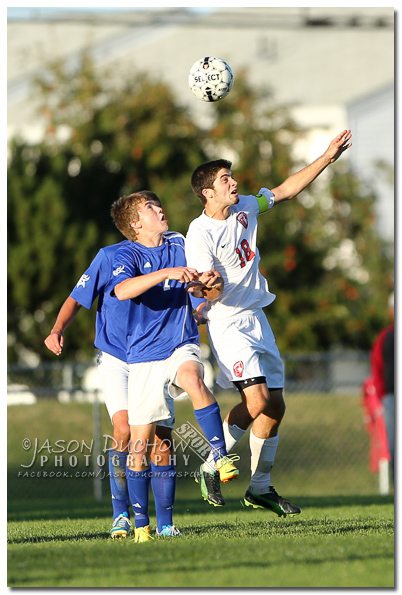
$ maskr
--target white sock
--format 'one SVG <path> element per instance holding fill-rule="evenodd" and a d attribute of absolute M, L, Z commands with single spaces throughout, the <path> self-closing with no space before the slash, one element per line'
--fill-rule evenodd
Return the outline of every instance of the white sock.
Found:
<path fill-rule="evenodd" d="M 227 422 L 223 420 L 223 427 L 225 443 L 227 452 L 229 453 L 233 450 L 234 446 L 238 443 L 247 431 L 240 428 L 236 425 L 229 426 Z M 203 465 L 204 470 L 216 469 L 215 463 L 212 451 L 211 451 L 207 459 Z"/>
<path fill-rule="evenodd" d="M 270 438 L 264 439 L 256 437 L 251 430 L 249 444 L 250 442 L 251 460 L 251 477 L 250 486 L 256 494 L 262 494 L 269 491 L 270 483 L 270 472 L 273 466 L 279 439 L 279 435 Z"/>

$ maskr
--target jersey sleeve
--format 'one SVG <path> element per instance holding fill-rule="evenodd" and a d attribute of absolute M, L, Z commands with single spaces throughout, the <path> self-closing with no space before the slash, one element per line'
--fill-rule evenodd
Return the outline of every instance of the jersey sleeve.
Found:
<path fill-rule="evenodd" d="M 134 255 L 132 251 L 125 248 L 120 248 L 122 249 L 117 250 L 114 258 L 112 276 L 113 274 L 112 285 L 113 288 L 121 282 L 125 280 L 136 276 L 137 272 L 136 268 L 135 263 Z"/>
<path fill-rule="evenodd" d="M 103 251 L 104 250 L 100 250 L 86 271 L 81 276 L 70 295 L 74 299 L 85 308 L 90 309 L 97 298 L 110 278 L 111 270 L 111 265 Z"/>
<path fill-rule="evenodd" d="M 259 214 L 265 213 L 271 208 L 272 208 L 275 202 L 275 198 L 273 193 L 269 189 L 265 188 L 261 188 L 259 192 L 255 197 L 257 201 L 259 208 Z"/>
<path fill-rule="evenodd" d="M 195 269 L 200 273 L 211 270 L 214 266 L 214 261 L 213 254 L 203 233 L 194 224 L 190 224 L 190 226 L 185 241 L 185 251 L 187 266 Z"/>

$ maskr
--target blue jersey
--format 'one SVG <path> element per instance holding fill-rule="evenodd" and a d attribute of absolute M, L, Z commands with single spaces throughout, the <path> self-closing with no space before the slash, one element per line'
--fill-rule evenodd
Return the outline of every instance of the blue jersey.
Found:
<path fill-rule="evenodd" d="M 167 359 L 178 347 L 190 343 L 199 344 L 199 332 L 193 316 L 190 299 L 184 284 L 174 280 L 167 280 L 156 285 L 137 297 L 126 301 L 130 303 L 127 342 L 127 363 L 137 363 Z M 147 247 L 137 242 L 122 246 L 116 253 L 113 266 L 114 286 L 129 278 L 147 274 L 166 268 L 187 266 L 184 251 L 184 236 L 174 232 L 164 234 L 164 243 L 157 247 Z"/>
<path fill-rule="evenodd" d="M 113 288 L 113 275 L 112 277 L 114 255 L 118 249 L 131 244 L 127 239 L 119 243 L 108 246 L 100 250 L 88 268 L 78 281 L 70 296 L 86 308 L 90 309 L 98 296 L 96 323 L 96 328 L 94 344 L 96 348 L 126 362 L 126 337 L 129 306 L 128 302 L 119 301 L 110 294 Z"/>

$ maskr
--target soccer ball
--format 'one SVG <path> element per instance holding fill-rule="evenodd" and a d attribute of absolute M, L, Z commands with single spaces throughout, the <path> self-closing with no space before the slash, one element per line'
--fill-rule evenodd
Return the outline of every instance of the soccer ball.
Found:
<path fill-rule="evenodd" d="M 216 102 L 227 96 L 233 86 L 234 78 L 231 68 L 226 62 L 219 58 L 215 57 L 206 57 L 196 61 L 191 68 L 188 78 L 188 82 L 191 90 L 198 99 L 208 102 Z"/>

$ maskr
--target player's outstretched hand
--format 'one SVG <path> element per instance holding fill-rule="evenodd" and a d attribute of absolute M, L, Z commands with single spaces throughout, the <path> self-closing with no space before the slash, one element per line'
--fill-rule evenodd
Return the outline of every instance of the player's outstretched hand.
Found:
<path fill-rule="evenodd" d="M 350 130 L 343 130 L 336 138 L 332 140 L 326 152 L 325 153 L 332 163 L 338 159 L 342 154 L 347 149 L 352 146 L 352 143 L 347 142 L 351 139 L 352 135 Z"/>
<path fill-rule="evenodd" d="M 44 341 L 46 347 L 56 355 L 60 355 L 62 351 L 64 344 L 64 337 L 62 331 L 52 331 L 49 335 Z"/>
<path fill-rule="evenodd" d="M 188 267 L 175 267 L 168 269 L 166 269 L 167 273 L 167 278 L 171 280 L 177 280 L 182 283 L 188 283 L 194 280 L 198 280 L 198 274 L 196 270 Z"/>

